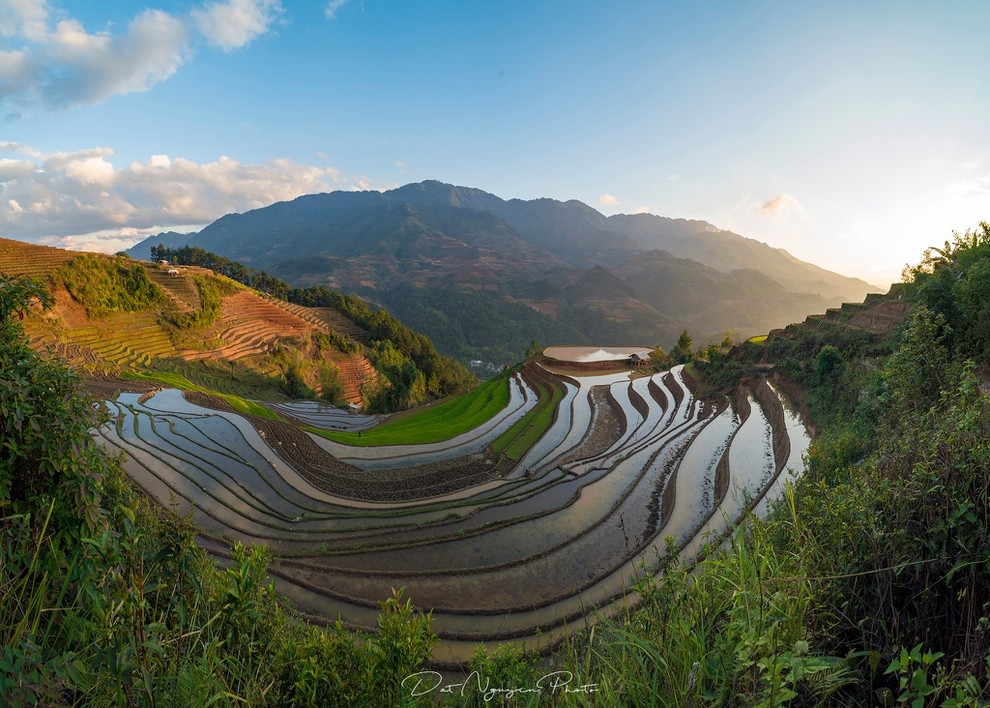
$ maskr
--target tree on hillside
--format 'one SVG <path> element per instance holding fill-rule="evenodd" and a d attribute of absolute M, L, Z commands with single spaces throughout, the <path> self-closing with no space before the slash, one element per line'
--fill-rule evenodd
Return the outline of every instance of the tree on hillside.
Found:
<path fill-rule="evenodd" d="M 321 362 L 318 366 L 318 373 L 320 388 L 320 397 L 326 401 L 333 405 L 340 405 L 344 403 L 344 387 L 340 379 L 340 370 L 335 364 L 328 362 Z"/>
<path fill-rule="evenodd" d="M 299 399 L 312 398 L 314 394 L 313 390 L 307 385 L 300 363 L 294 361 L 289 363 L 283 373 L 283 382 L 282 386 L 283 390 L 290 398 Z"/>
<path fill-rule="evenodd" d="M 650 353 L 650 357 L 653 368 L 658 371 L 669 369 L 673 362 L 672 358 L 663 350 L 662 346 L 658 344 Z"/>
<path fill-rule="evenodd" d="M 533 339 L 530 344 L 525 353 L 525 359 L 529 361 L 533 360 L 540 356 L 542 352 L 542 348 L 535 338 Z"/>
<path fill-rule="evenodd" d="M 685 364 L 693 359 L 692 351 L 693 339 L 686 328 L 679 336 L 676 344 L 669 355 L 678 363 Z"/>

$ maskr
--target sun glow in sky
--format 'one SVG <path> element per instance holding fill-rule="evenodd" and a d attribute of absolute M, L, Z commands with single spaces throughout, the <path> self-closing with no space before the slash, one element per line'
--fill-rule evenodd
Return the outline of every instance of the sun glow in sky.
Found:
<path fill-rule="evenodd" d="M 75 248 L 115 251 L 161 230 L 191 231 L 221 216 L 305 194 L 336 189 L 384 189 L 429 178 L 483 189 L 503 197 L 579 199 L 607 214 L 641 212 L 700 219 L 786 249 L 799 258 L 882 285 L 898 280 L 903 265 L 917 262 L 924 248 L 990 218 L 990 67 L 984 47 L 990 4 L 983 2 L 680 3 L 638 0 L 609 4 L 571 0 L 476 2 L 380 0 L 330 0 L 323 5 L 282 0 L 166 0 L 152 5 L 56 0 L 0 0 L 0 236 Z"/>

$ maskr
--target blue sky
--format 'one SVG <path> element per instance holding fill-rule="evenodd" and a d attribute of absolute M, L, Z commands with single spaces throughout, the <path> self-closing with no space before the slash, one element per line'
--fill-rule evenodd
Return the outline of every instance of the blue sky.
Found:
<path fill-rule="evenodd" d="M 672 217 L 698 218 L 789 250 L 796 256 L 882 285 L 896 280 L 905 263 L 918 261 L 924 248 L 990 218 L 990 67 L 984 50 L 990 3 L 854 2 L 515 2 L 335 0 L 326 4 L 269 0 L 103 3 L 68 0 L 0 0 L 0 235 L 65 247 L 115 251 L 161 229 L 190 230 L 221 216 L 304 194 L 335 189 L 382 189 L 429 178 L 484 189 L 503 197 L 579 199 L 608 214 L 644 211 Z"/>

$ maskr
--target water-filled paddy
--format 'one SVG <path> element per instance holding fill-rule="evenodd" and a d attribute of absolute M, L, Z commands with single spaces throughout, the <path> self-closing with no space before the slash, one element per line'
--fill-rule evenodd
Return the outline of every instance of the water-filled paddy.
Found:
<path fill-rule="evenodd" d="M 664 537 L 672 536 L 690 557 L 700 546 L 699 533 L 718 532 L 767 489 L 778 494 L 792 467 L 798 470 L 809 439 L 798 418 L 773 388 L 760 401 L 749 395 L 751 411 L 744 422 L 726 403 L 696 401 L 678 368 L 671 375 L 633 378 L 626 373 L 560 379 L 566 392 L 549 429 L 502 478 L 486 480 L 430 498 L 390 503 L 351 499 L 324 491 L 293 467 L 285 450 L 275 450 L 264 434 L 239 415 L 208 410 L 186 402 L 178 392 L 164 391 L 142 403 L 124 394 L 110 406 L 119 419 L 99 433 L 105 444 L 127 452 L 126 469 L 133 479 L 166 506 L 172 497 L 211 537 L 270 543 L 276 560 L 272 568 L 280 586 L 305 612 L 373 627 L 376 603 L 400 585 L 424 609 L 434 609 L 435 629 L 450 640 L 437 653 L 454 657 L 474 640 L 516 637 L 547 642 L 591 608 L 621 603 L 640 563 L 655 564 L 665 551 Z M 392 464 L 434 463 L 454 449 L 485 457 L 487 444 L 533 406 L 537 397 L 521 381 L 512 387 L 509 404 L 496 418 L 443 444 L 362 448 L 351 457 L 369 466 L 352 474 L 376 481 L 382 459 Z M 591 390 L 605 385 L 625 421 L 618 438 L 604 453 L 581 459 L 581 446 L 592 425 Z M 716 500 L 716 472 L 723 457 L 728 463 L 728 493 Z M 317 407 L 296 406 L 293 415 L 327 421 L 335 414 Z M 775 459 L 775 447 L 786 459 Z"/>
<path fill-rule="evenodd" d="M 641 353 L 649 353 L 652 348 L 637 346 L 552 346 L 544 349 L 544 355 L 552 359 L 576 363 L 585 363 L 605 361 L 619 361 L 627 359 L 634 354 Z"/>

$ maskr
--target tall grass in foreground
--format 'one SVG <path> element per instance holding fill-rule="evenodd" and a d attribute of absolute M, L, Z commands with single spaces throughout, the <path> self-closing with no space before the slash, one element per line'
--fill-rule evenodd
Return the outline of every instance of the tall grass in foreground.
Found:
<path fill-rule="evenodd" d="M 642 597 L 641 607 L 618 622 L 606 622 L 597 629 L 568 643 L 565 653 L 568 669 L 590 681 L 600 681 L 597 699 L 603 705 L 784 705 L 799 697 L 812 704 L 821 704 L 854 679 L 846 660 L 821 654 L 809 629 L 815 623 L 815 591 L 802 570 L 801 548 L 786 550 L 770 540 L 771 525 L 793 523 L 793 517 L 770 522 L 751 517 L 742 523 L 725 542 L 694 568 L 673 562 L 655 576 L 647 576 L 636 586 Z"/>
<path fill-rule="evenodd" d="M 773 539 L 796 521 L 793 514 L 779 514 L 773 521 L 749 518 L 709 550 L 704 562 L 690 567 L 676 560 L 676 547 L 669 541 L 668 564 L 653 575 L 645 575 L 635 588 L 642 600 L 636 609 L 618 617 L 591 623 L 574 635 L 547 661 L 526 660 L 520 650 L 506 645 L 491 653 L 478 649 L 470 668 L 479 673 L 468 694 L 468 705 L 543 706 L 547 705 L 606 706 L 751 706 L 820 705 L 843 700 L 842 690 L 859 678 L 850 659 L 826 655 L 816 643 L 812 628 L 826 619 L 818 616 L 814 583 L 803 574 L 802 548 L 785 549 Z"/>

